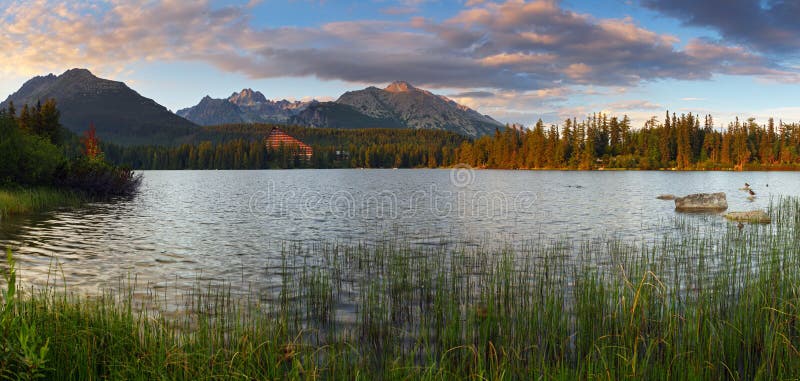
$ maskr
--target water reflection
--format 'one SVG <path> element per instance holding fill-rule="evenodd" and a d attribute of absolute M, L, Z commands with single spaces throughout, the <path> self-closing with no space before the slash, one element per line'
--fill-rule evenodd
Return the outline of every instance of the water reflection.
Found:
<path fill-rule="evenodd" d="M 166 288 L 167 283 L 187 288 L 195 281 L 231 281 L 242 286 L 256 284 L 271 288 L 277 280 L 274 273 L 286 263 L 281 250 L 289 243 L 340 242 L 372 242 L 400 237 L 403 241 L 426 246 L 462 246 L 520 244 L 534 240 L 570 240 L 601 242 L 605 238 L 616 237 L 639 241 L 678 232 L 681 224 L 690 223 L 724 231 L 730 225 L 718 215 L 681 215 L 676 219 L 673 202 L 655 199 L 660 193 L 681 195 L 699 192 L 727 192 L 730 210 L 765 208 L 774 195 L 800 195 L 800 175 L 784 172 L 743 173 L 723 172 L 598 172 L 539 171 L 494 171 L 454 172 L 447 170 L 296 170 L 286 171 L 146 171 L 141 195 L 133 200 L 92 204 L 78 210 L 53 211 L 40 215 L 4 219 L 0 225 L 0 244 L 11 247 L 19 260 L 23 281 L 39 283 L 65 280 L 72 289 L 89 292 L 114 285 L 122 277 L 129 276 Z M 738 189 L 748 181 L 759 195 L 752 202 Z"/>

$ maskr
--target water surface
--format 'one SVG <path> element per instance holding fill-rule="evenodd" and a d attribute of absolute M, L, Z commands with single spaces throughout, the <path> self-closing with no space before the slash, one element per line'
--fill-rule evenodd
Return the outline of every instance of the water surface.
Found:
<path fill-rule="evenodd" d="M 19 261 L 23 280 L 39 284 L 52 279 L 67 282 L 72 288 L 90 291 L 114 285 L 123 276 L 136 276 L 140 281 L 155 284 L 187 285 L 198 280 L 235 281 L 242 286 L 272 282 L 281 262 L 281 248 L 290 243 L 309 244 L 320 242 L 371 242 L 399 237 L 413 245 L 491 245 L 555 239 L 584 240 L 615 236 L 631 240 L 645 240 L 668 233 L 676 215 L 673 202 L 655 199 L 660 194 L 682 195 L 700 192 L 727 192 L 730 210 L 748 210 L 767 207 L 771 196 L 800 195 L 800 176 L 790 172 L 667 172 L 479 171 L 461 170 L 287 170 L 259 171 L 145 171 L 142 193 L 132 200 L 92 204 L 80 209 L 52 211 L 41 215 L 9 219 L 0 222 L 0 245 L 11 247 Z M 728 225 L 720 215 L 690 215 L 680 217 L 699 224 L 724 228 Z M 758 195 L 752 202 L 739 188 L 748 181 Z"/>

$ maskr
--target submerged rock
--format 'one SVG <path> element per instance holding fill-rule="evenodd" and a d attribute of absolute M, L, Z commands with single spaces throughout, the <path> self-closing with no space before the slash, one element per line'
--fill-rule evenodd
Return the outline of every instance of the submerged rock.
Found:
<path fill-rule="evenodd" d="M 726 195 L 723 191 L 719 193 L 707 193 L 693 194 L 678 198 L 675 198 L 675 206 L 677 211 L 685 211 L 689 212 L 696 211 L 725 211 L 728 207 Z"/>
<path fill-rule="evenodd" d="M 771 218 L 768 213 L 762 210 L 752 210 L 754 211 L 738 212 L 732 212 L 725 214 L 725 218 L 734 221 L 746 222 L 757 223 L 771 223 Z"/>
<path fill-rule="evenodd" d="M 660 200 L 672 200 L 676 199 L 676 196 L 672 194 L 663 194 L 656 197 L 656 198 Z"/>

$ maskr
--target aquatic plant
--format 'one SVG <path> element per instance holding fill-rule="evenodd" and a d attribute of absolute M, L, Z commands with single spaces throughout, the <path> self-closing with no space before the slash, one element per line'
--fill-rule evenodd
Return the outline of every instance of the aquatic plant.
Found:
<path fill-rule="evenodd" d="M 23 214 L 43 211 L 58 207 L 73 206 L 77 206 L 86 201 L 86 198 L 81 194 L 67 190 L 63 190 L 46 187 L 34 187 L 28 188 L 17 186 L 0 188 L 0 217 L 18 214 Z"/>
<path fill-rule="evenodd" d="M 582 242 L 542 239 L 506 247 L 437 245 L 418 247 L 401 238 L 368 243 L 284 245 L 279 286 L 238 295 L 226 284 L 199 286 L 181 299 L 181 309 L 169 310 L 176 302 L 129 279 L 98 297 L 76 295 L 52 285 L 5 297 L 14 301 L 14 317 L 29 324 L 41 343 L 47 342 L 45 375 L 50 378 L 157 378 L 180 379 L 217 378 L 273 379 L 539 379 L 783 379 L 800 377 L 800 199 L 775 199 L 769 209 L 773 225 L 747 225 L 741 230 L 733 223 L 723 233 L 710 233 L 686 220 L 674 225 L 678 232 L 645 242 L 632 242 L 614 238 Z"/>

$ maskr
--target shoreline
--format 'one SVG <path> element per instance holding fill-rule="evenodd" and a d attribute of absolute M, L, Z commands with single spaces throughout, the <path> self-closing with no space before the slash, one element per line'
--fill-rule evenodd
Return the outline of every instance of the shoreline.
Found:
<path fill-rule="evenodd" d="M 530 171 L 591 172 L 623 172 L 627 171 L 634 172 L 740 172 L 744 173 L 751 172 L 800 172 L 800 166 L 796 169 L 751 169 L 745 170 L 723 169 L 684 169 L 680 170 L 674 169 L 649 169 L 627 168 L 578 169 L 570 168 L 496 168 L 476 167 L 447 166 L 443 167 L 411 167 L 405 168 L 401 167 L 397 168 L 390 167 L 370 168 L 357 167 L 349 168 L 279 168 L 257 169 L 192 169 L 188 168 L 184 169 L 135 169 L 136 172 L 154 172 L 161 171 L 168 172 L 191 171 L 317 171 L 340 170 L 442 170 L 463 169 L 487 171 Z"/>
<path fill-rule="evenodd" d="M 0 189 L 0 218 L 15 215 L 22 215 L 41 212 L 61 207 L 77 207 L 87 202 L 86 198 L 77 192 L 49 187 L 44 187 L 2 186 Z"/>

